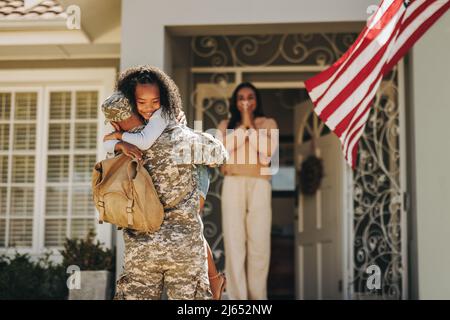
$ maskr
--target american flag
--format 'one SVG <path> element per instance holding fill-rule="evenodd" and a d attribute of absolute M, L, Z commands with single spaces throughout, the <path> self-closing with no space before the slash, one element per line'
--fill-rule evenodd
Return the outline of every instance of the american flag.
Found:
<path fill-rule="evenodd" d="M 371 105 L 383 77 L 405 54 L 413 45 L 450 7 L 450 0 L 383 0 L 357 39 L 343 56 L 328 69 L 309 79 L 304 83 L 314 105 L 314 111 L 319 117 L 340 139 L 345 158 L 349 165 L 355 168 L 358 148 L 358 142 L 363 132 L 368 119 Z"/>

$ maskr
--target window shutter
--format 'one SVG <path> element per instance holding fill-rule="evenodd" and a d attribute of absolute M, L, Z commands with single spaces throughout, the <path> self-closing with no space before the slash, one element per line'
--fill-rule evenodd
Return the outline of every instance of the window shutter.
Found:
<path fill-rule="evenodd" d="M 97 123 L 77 123 L 75 126 L 75 148 L 78 149 L 91 149 L 91 150 L 96 148 L 97 128 Z"/>
<path fill-rule="evenodd" d="M 92 198 L 92 192 L 91 188 L 87 188 L 84 186 L 78 186 L 73 188 L 72 195 L 72 216 L 89 216 L 94 217 L 95 210 Z"/>
<path fill-rule="evenodd" d="M 45 226 L 45 247 L 59 247 L 63 245 L 66 237 L 73 238 L 85 237 L 90 229 L 95 228 L 95 209 L 92 202 L 91 183 L 92 169 L 96 161 L 97 139 L 97 127 L 98 95 L 97 91 L 66 91 L 62 92 L 51 92 L 48 141 L 47 174 Z"/>
<path fill-rule="evenodd" d="M 66 227 L 67 219 L 46 219 L 45 228 L 45 236 L 44 243 L 45 247 L 57 247 L 61 246 L 64 242 L 66 238 L 67 232 L 67 225 Z"/>
<path fill-rule="evenodd" d="M 0 247 L 5 247 L 6 245 L 5 236 L 6 238 L 6 219 L 1 217 L 0 218 Z"/>
<path fill-rule="evenodd" d="M 22 217 L 28 217 L 33 218 L 34 204 L 34 187 L 11 187 L 11 199 L 10 216 L 11 218 Z"/>
<path fill-rule="evenodd" d="M 9 150 L 9 137 L 10 125 L 7 123 L 0 123 L 0 151 L 5 151 Z"/>
<path fill-rule="evenodd" d="M 0 155 L 0 247 L 5 247 L 6 245 L 7 204 L 8 198 L 8 172 L 9 170 L 8 165 L 9 155 L 8 157 L 9 145 L 10 126 L 11 100 L 11 93 L 0 93 L 0 152 L 6 152 L 1 154 Z"/>
<path fill-rule="evenodd" d="M 35 182 L 36 139 L 38 96 L 37 92 L 12 92 L 8 93 L 0 93 L 0 202 L 0 246 L 11 248 L 32 247 L 33 231 Z"/>
<path fill-rule="evenodd" d="M 36 192 L 45 191 L 44 224 L 39 227 L 44 229 L 43 246 L 51 248 L 61 247 L 67 237 L 85 237 L 90 229 L 95 228 L 95 209 L 92 202 L 91 179 L 92 169 L 96 161 L 97 147 L 97 134 L 98 92 L 94 90 L 70 90 L 50 91 L 48 110 L 48 118 L 38 124 L 39 96 L 38 91 L 18 92 L 0 92 L 0 248 L 33 248 L 34 219 L 40 217 L 39 206 L 35 204 Z M 36 164 L 38 152 L 43 154 L 47 162 L 46 181 L 35 181 L 35 175 L 39 169 Z M 43 130 L 48 130 L 47 150 L 36 151 L 38 126 L 49 126 Z"/>
<path fill-rule="evenodd" d="M 48 149 L 51 150 L 70 150 L 70 124 L 66 123 L 51 123 L 49 126 L 49 130 Z"/>
<path fill-rule="evenodd" d="M 16 100 L 14 116 L 14 120 L 36 120 L 37 108 L 37 92 L 29 92 L 27 93 L 16 93 Z"/>
<path fill-rule="evenodd" d="M 7 187 L 2 187 L 4 186 L 0 187 L 0 219 L 4 218 L 6 216 L 7 200 Z"/>
<path fill-rule="evenodd" d="M 10 226 L 8 244 L 9 247 L 31 247 L 32 245 L 33 223 L 33 219 L 10 219 Z"/>
<path fill-rule="evenodd" d="M 70 155 L 48 155 L 47 172 L 47 182 L 53 182 L 68 183 L 69 171 L 69 161 Z"/>
<path fill-rule="evenodd" d="M 70 237 L 73 238 L 86 238 L 87 235 L 89 231 L 93 228 L 95 224 L 95 220 L 93 219 L 74 219 L 72 220 Z"/>
<path fill-rule="evenodd" d="M 12 183 L 33 183 L 34 181 L 35 160 L 35 156 L 21 155 L 15 156 L 14 154 L 12 165 Z"/>
<path fill-rule="evenodd" d="M 56 120 L 71 119 L 71 97 L 72 93 L 70 92 L 51 92 L 50 95 L 50 117 L 49 115 L 50 120 Z"/>
<path fill-rule="evenodd" d="M 76 119 L 97 119 L 98 94 L 96 91 L 81 91 L 76 93 Z"/>
<path fill-rule="evenodd" d="M 11 98 L 12 94 L 8 92 L 4 92 L 6 93 L 0 93 L 0 120 L 4 120 L 8 121 L 10 120 L 11 106 Z"/>
<path fill-rule="evenodd" d="M 6 184 L 8 179 L 8 155 L 0 155 L 0 184 Z"/>

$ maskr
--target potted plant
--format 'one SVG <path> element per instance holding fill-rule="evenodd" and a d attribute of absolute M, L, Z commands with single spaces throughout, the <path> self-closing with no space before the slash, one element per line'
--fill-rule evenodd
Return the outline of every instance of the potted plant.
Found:
<path fill-rule="evenodd" d="M 63 264 L 70 275 L 67 281 L 69 292 L 68 300 L 106 300 L 111 298 L 112 294 L 112 283 L 114 268 L 114 256 L 113 251 L 103 246 L 99 240 L 95 241 L 95 233 L 91 230 L 85 239 L 67 239 L 64 245 L 64 250 L 60 251 L 63 258 Z"/>

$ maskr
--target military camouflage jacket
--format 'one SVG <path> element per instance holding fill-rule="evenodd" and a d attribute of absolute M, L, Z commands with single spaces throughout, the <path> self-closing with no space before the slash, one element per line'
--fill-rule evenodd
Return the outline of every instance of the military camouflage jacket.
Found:
<path fill-rule="evenodd" d="M 228 157 L 228 153 L 222 143 L 211 135 L 201 132 L 195 132 L 188 127 L 171 122 L 152 146 L 151 148 L 144 152 L 145 166 L 149 172 L 154 183 L 156 190 L 165 209 L 175 207 L 186 195 L 191 193 L 196 186 L 195 175 L 195 165 L 217 166 L 225 163 Z"/>

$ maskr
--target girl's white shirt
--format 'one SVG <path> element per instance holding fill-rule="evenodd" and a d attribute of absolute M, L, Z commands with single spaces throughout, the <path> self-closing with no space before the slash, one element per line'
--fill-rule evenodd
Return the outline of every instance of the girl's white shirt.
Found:
<path fill-rule="evenodd" d="M 169 121 L 164 118 L 161 113 L 161 107 L 155 111 L 143 129 L 139 132 L 135 133 L 123 132 L 122 137 L 122 141 L 132 144 L 136 146 L 140 149 L 144 151 L 149 149 L 162 133 L 168 125 Z M 114 154 L 115 146 L 121 140 L 108 140 L 103 143 L 104 148 L 108 154 Z M 106 126 L 106 135 L 115 131 L 114 127 L 109 123 Z"/>

